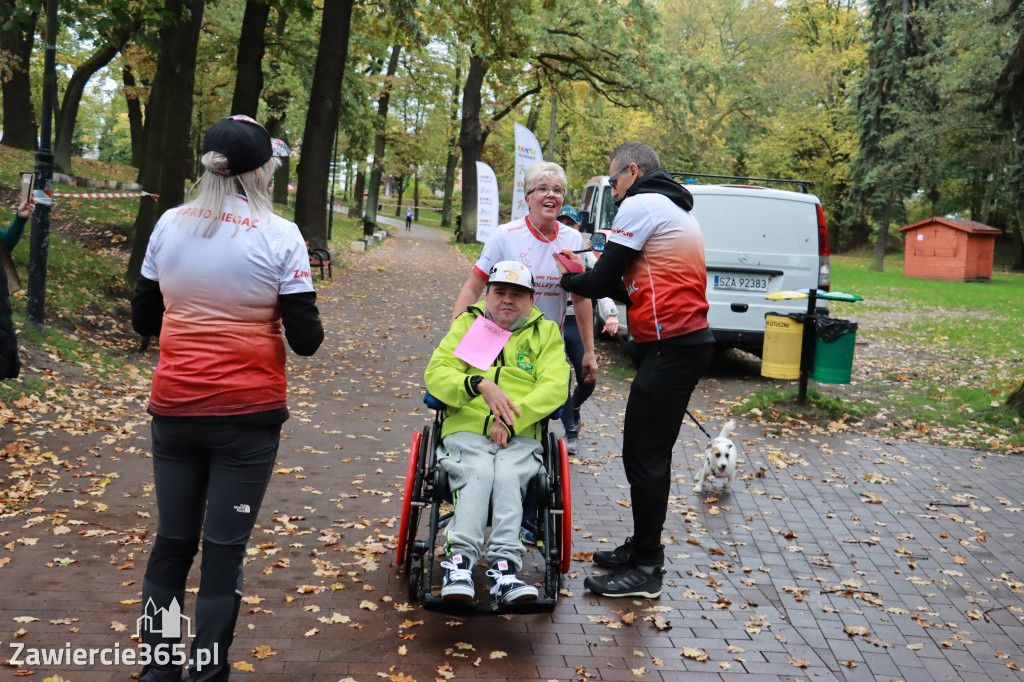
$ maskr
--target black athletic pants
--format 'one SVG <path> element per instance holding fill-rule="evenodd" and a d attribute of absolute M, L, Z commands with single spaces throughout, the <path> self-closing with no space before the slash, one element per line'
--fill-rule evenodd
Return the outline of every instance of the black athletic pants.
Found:
<path fill-rule="evenodd" d="M 636 344 L 636 350 L 641 357 L 638 373 L 631 386 L 624 419 L 623 460 L 627 480 L 630 486 L 634 529 L 631 559 L 635 565 L 664 565 L 664 556 L 661 535 L 666 517 L 671 480 L 672 448 L 678 436 L 691 394 L 710 363 L 714 348 L 713 342 L 693 345 L 685 336 L 643 344 Z"/>
<path fill-rule="evenodd" d="M 166 608 L 171 600 L 183 601 L 185 584 L 201 538 L 203 543 L 200 585 L 196 602 L 195 635 L 190 658 L 195 662 L 197 648 L 219 653 L 217 662 L 199 671 L 193 665 L 192 680 L 226 680 L 229 673 L 228 654 L 240 602 L 244 553 L 268 485 L 279 445 L 281 425 L 235 421 L 218 422 L 154 417 L 152 424 L 153 462 L 158 513 L 157 536 L 148 562 L 143 591 L 144 607 L 152 599 L 156 608 Z M 180 663 L 146 666 L 139 680 L 177 680 L 180 676 Z M 177 643 L 144 635 L 144 641 Z"/>

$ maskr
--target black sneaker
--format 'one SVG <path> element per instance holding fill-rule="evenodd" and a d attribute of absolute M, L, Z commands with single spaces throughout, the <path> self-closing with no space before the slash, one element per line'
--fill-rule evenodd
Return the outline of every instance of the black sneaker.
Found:
<path fill-rule="evenodd" d="M 568 453 L 574 455 L 578 454 L 578 431 L 567 431 L 565 435 L 566 448 Z"/>
<path fill-rule="evenodd" d="M 624 543 L 613 550 L 594 551 L 593 562 L 597 565 L 603 568 L 614 570 L 619 568 L 625 564 L 631 556 L 632 548 L 631 546 L 633 538 L 628 536 Z"/>
<path fill-rule="evenodd" d="M 491 583 L 490 593 L 493 601 L 501 605 L 520 600 L 533 600 L 538 598 L 538 591 L 536 587 L 525 583 L 517 577 L 511 563 L 505 559 L 500 559 L 495 562 L 487 573 Z"/>
<path fill-rule="evenodd" d="M 644 597 L 652 599 L 660 598 L 662 591 L 662 576 L 665 570 L 661 567 L 657 567 L 650 575 L 631 564 L 627 564 L 609 574 L 587 577 L 584 583 L 585 588 L 595 594 L 608 597 Z"/>
<path fill-rule="evenodd" d="M 440 565 L 446 569 L 442 582 L 441 597 L 447 599 L 464 601 L 471 600 L 475 597 L 475 589 L 471 573 L 471 569 L 462 555 L 458 554 L 451 557 L 449 561 L 442 561 Z"/>

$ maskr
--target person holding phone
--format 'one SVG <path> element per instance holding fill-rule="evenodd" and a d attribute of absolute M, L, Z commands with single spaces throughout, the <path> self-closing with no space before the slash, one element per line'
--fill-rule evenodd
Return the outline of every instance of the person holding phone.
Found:
<path fill-rule="evenodd" d="M 630 301 L 627 314 L 638 370 L 630 388 L 623 424 L 622 459 L 630 491 L 634 533 L 615 549 L 594 552 L 593 563 L 611 572 L 587 577 L 583 584 L 591 593 L 604 596 L 659 598 L 662 592 L 665 552 L 661 539 L 668 508 L 672 476 L 672 452 L 693 390 L 711 362 L 715 341 L 708 324 L 707 279 L 702 231 L 691 211 L 694 197 L 663 169 L 654 148 L 637 141 L 621 144 L 609 157 L 609 179 L 613 198 L 621 201 L 605 249 L 593 270 L 574 274 L 558 262 L 562 289 L 588 297 L 608 296 Z M 580 255 L 562 252 L 568 257 Z"/>
<path fill-rule="evenodd" d="M 23 235 L 25 225 L 28 218 L 32 216 L 35 208 L 35 201 L 30 193 L 28 199 L 18 206 L 15 217 L 9 227 L 5 230 L 0 227 L 0 242 L 7 247 L 8 251 L 13 251 Z"/>

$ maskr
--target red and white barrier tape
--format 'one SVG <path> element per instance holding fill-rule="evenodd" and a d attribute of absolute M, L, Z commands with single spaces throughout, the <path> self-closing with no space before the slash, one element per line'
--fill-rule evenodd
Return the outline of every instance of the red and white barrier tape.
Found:
<path fill-rule="evenodd" d="M 87 193 L 77 194 L 53 193 L 52 196 L 57 197 L 86 198 L 130 198 L 147 196 L 152 197 L 155 202 L 160 195 L 146 192 L 138 193 Z"/>

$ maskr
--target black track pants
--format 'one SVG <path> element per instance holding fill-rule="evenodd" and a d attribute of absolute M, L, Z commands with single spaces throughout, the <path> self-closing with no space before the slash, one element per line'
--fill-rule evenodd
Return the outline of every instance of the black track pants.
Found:
<path fill-rule="evenodd" d="M 710 363 L 714 348 L 714 343 L 687 345 L 678 338 L 637 345 L 642 357 L 638 373 L 631 386 L 624 419 L 623 460 L 627 480 L 630 486 L 634 528 L 632 548 L 632 562 L 639 565 L 663 565 L 664 559 L 661 535 L 666 516 L 671 482 L 672 448 L 678 436 L 691 394 Z"/>

